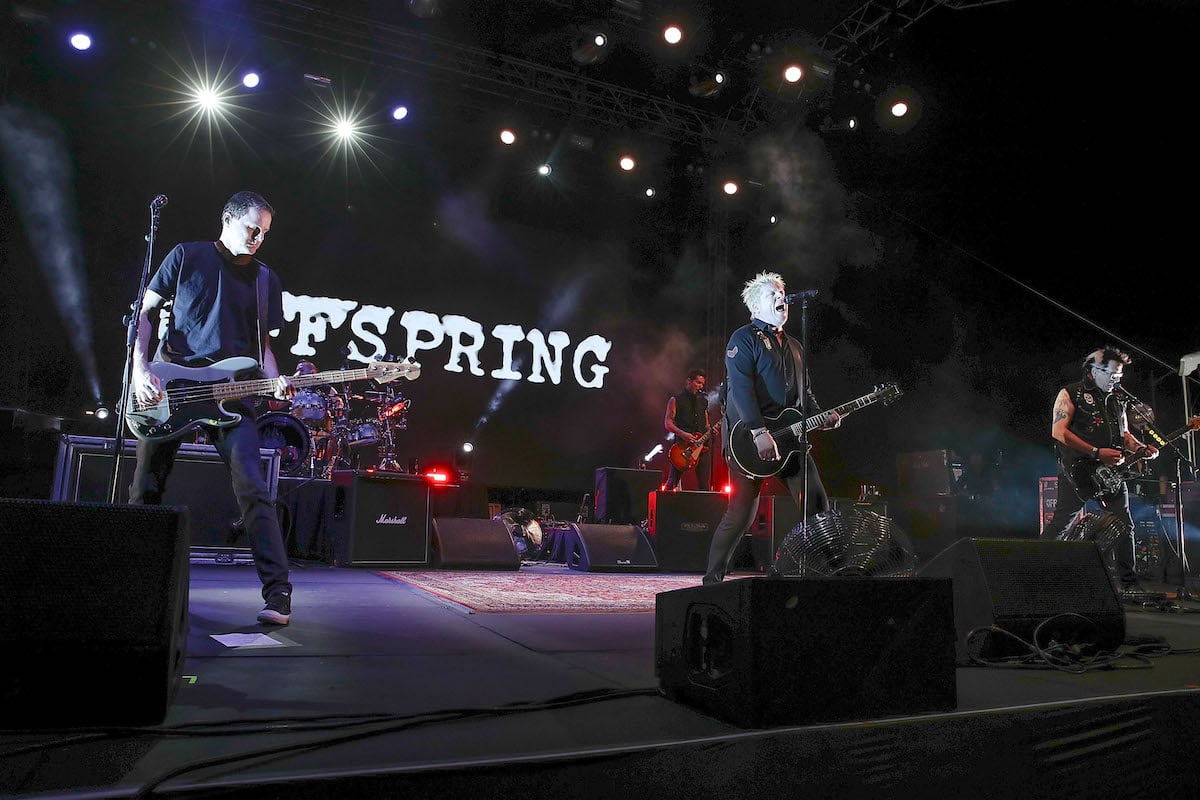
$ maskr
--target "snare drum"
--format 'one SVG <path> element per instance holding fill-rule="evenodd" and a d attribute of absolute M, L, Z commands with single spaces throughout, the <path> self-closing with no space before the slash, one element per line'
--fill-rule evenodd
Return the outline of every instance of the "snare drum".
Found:
<path fill-rule="evenodd" d="M 280 463 L 279 474 L 290 477 L 298 475 L 306 469 L 310 455 L 312 444 L 309 432 L 305 426 L 288 414 L 280 412 L 270 412 L 259 417 L 256 422 L 262 448 L 280 451 Z"/>
<path fill-rule="evenodd" d="M 368 421 L 352 421 L 347 436 L 347 442 L 352 447 L 366 446 L 378 443 L 380 439 L 379 430 L 375 423 Z"/>
<path fill-rule="evenodd" d="M 299 389 L 291 401 L 291 416 L 300 421 L 306 426 L 312 428 L 326 430 L 331 426 L 331 417 L 326 398 L 320 392 L 309 389 Z"/>

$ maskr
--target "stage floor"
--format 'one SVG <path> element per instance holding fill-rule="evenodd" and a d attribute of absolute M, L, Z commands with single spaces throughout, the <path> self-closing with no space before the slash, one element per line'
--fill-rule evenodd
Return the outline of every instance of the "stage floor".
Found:
<path fill-rule="evenodd" d="M 240 565 L 191 565 L 188 648 L 178 689 L 162 726 L 140 730 L 15 732 L 0 734 L 0 795 L 7 797 L 243 796 L 248 797 L 463 797 L 762 797 L 802 791 L 845 797 L 922 796 L 1022 797 L 1069 796 L 1155 797 L 1178 794 L 1196 776 L 1190 740 L 1200 732 L 1200 657 L 1192 652 L 1118 661 L 1120 668 L 1074 674 L 1047 669 L 956 668 L 957 708 L 954 712 L 765 729 L 742 729 L 661 696 L 654 670 L 655 613 L 477 613 L 370 570 L 295 561 L 293 622 L 282 629 L 253 622 L 261 603 L 254 568 Z M 1179 612 L 1126 607 L 1127 640 L 1157 640 L 1180 652 L 1200 649 L 1200 604 L 1184 602 Z M 837 670 L 836 654 L 812 654 Z M 570 573 L 559 565 L 521 568 Z"/>

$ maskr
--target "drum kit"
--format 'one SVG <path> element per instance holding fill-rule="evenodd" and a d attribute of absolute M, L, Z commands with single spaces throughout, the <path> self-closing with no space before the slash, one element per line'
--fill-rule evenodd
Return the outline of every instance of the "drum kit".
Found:
<path fill-rule="evenodd" d="M 376 470 L 404 472 L 395 454 L 394 432 L 407 429 L 407 413 L 411 403 L 393 384 L 386 384 L 378 390 L 352 394 L 347 387 L 323 387 L 300 389 L 290 402 L 282 401 L 273 402 L 271 411 L 260 416 L 257 423 L 263 447 L 281 452 L 279 475 L 291 477 L 331 478 L 335 470 L 364 468 L 369 465 Z M 370 458 L 372 446 L 377 451 L 377 460 Z"/>

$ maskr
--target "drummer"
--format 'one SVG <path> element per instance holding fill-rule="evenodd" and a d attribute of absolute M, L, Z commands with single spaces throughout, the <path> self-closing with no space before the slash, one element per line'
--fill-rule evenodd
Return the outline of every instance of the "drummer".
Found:
<path fill-rule="evenodd" d="M 306 389 L 300 389 L 291 402 L 292 415 L 301 421 L 318 436 L 330 430 L 335 422 L 343 416 L 343 401 L 335 388 L 331 386 L 317 387 Z M 302 360 L 297 363 L 293 377 L 312 375 L 320 372 L 312 361 Z"/>

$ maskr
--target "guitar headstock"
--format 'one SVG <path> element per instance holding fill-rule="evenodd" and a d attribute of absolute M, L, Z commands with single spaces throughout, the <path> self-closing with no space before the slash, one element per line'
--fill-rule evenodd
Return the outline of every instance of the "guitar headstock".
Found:
<path fill-rule="evenodd" d="M 386 361 L 376 361 L 367 365 L 366 369 L 367 377 L 381 384 L 393 381 L 403 377 L 413 381 L 419 377 L 421 370 L 421 364 L 411 359 L 403 361 L 390 362 Z"/>
<path fill-rule="evenodd" d="M 872 393 L 876 400 L 886 405 L 891 403 L 901 396 L 902 392 L 898 385 L 894 383 L 884 384 L 876 385 Z"/>

